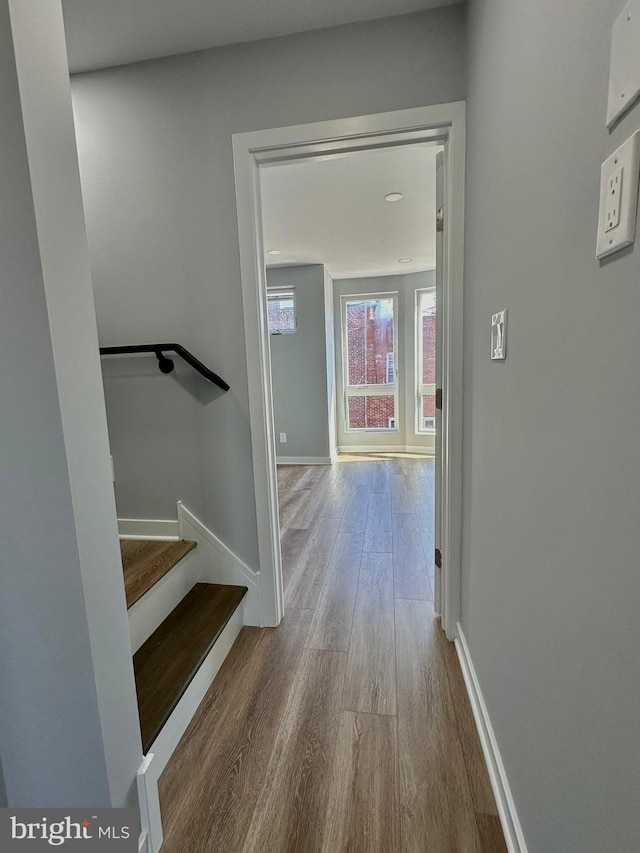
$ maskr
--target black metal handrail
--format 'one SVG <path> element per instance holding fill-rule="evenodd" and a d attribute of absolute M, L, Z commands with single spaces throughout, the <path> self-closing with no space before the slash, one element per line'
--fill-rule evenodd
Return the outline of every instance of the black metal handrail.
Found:
<path fill-rule="evenodd" d="M 175 353 L 206 379 L 226 391 L 230 388 L 227 382 L 208 368 L 191 353 L 178 343 L 166 343 L 164 344 L 150 344 L 104 347 L 100 348 L 100 355 L 124 355 L 142 353 L 151 353 L 156 355 L 160 371 L 166 374 L 173 372 L 175 366 L 173 360 L 163 354 L 169 352 Z"/>

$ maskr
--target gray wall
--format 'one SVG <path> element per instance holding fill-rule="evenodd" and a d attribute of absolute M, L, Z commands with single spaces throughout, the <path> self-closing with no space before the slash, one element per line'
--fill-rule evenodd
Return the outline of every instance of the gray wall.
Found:
<path fill-rule="evenodd" d="M 470 25 L 466 263 L 463 625 L 500 746 L 531 853 L 592 853 L 640 849 L 637 807 L 640 800 L 640 669 L 638 665 L 640 581 L 640 464 L 638 368 L 640 364 L 640 246 L 600 265 L 595 259 L 600 164 L 640 123 L 638 105 L 610 137 L 604 126 L 611 26 L 623 3 L 597 0 L 478 0 L 471 6 Z M 504 364 L 489 362 L 490 314 L 509 306 L 508 358 Z"/>
<path fill-rule="evenodd" d="M 297 330 L 295 334 L 270 335 L 273 406 L 277 453 L 278 457 L 312 457 L 329 459 L 329 416 L 327 392 L 327 372 L 324 303 L 324 268 L 321 264 L 282 268 L 270 268 L 267 272 L 267 285 L 274 287 L 290 287 L 295 289 Z M 279 434 L 283 430 L 287 435 L 287 443 L 279 444 Z"/>
<path fill-rule="evenodd" d="M 465 12 L 460 6 L 225 48 L 79 76 L 73 82 L 75 114 L 100 338 L 102 345 L 166 339 L 180 341 L 231 383 L 231 392 L 206 405 L 167 381 L 142 386 L 106 384 L 108 415 L 116 467 L 119 516 L 162 517 L 175 512 L 175 501 L 181 499 L 250 566 L 257 567 L 257 546 L 231 138 L 232 133 L 460 100 L 465 97 Z M 165 425 L 176 420 L 176 410 L 192 425 L 180 439 Z"/>
<path fill-rule="evenodd" d="M 2 416 L 0 423 L 0 540 L 2 544 L 0 571 L 0 759 L 8 803 L 13 807 L 110 806 L 111 802 L 85 604 L 71 490 L 43 276 L 47 266 L 41 257 L 23 121 L 33 117 L 20 101 L 8 1 L 0 0 L 0 225 L 0 393 Z M 21 51 L 35 56 L 38 39 L 29 40 L 29 26 L 22 28 Z M 47 0 L 48 10 L 31 4 L 32 18 L 40 24 L 56 7 Z M 38 52 L 41 74 L 49 74 L 51 54 Z M 61 17 L 58 32 L 52 32 L 54 54 L 59 46 L 62 29 Z M 58 165 L 64 173 L 74 157 Z"/>

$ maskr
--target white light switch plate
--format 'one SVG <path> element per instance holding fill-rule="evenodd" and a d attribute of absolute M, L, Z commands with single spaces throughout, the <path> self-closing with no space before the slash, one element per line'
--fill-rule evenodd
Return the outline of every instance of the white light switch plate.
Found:
<path fill-rule="evenodd" d="M 620 117 L 630 108 L 640 95 L 640 0 L 629 0 L 613 24 L 611 47 L 609 89 L 606 124 L 610 129 Z"/>
<path fill-rule="evenodd" d="M 491 360 L 504 360 L 506 357 L 506 337 L 507 315 L 507 309 L 492 315 L 491 336 Z"/>
<path fill-rule="evenodd" d="M 601 259 L 633 243 L 635 239 L 640 167 L 640 130 L 634 134 L 603 163 L 601 169 L 601 178 L 598 235 L 596 257 Z"/>

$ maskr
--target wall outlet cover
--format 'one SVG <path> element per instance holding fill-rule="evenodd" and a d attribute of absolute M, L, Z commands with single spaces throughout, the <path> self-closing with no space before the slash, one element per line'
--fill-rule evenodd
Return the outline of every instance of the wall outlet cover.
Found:
<path fill-rule="evenodd" d="M 506 337 L 507 315 L 507 309 L 505 309 L 492 315 L 491 330 L 491 360 L 506 360 Z"/>
<path fill-rule="evenodd" d="M 618 120 L 640 97 L 640 0 L 629 0 L 615 21 L 612 30 L 609 87 L 606 122 L 607 128 L 611 129 Z"/>
<path fill-rule="evenodd" d="M 640 130 L 630 137 L 602 164 L 598 231 L 596 257 L 602 259 L 632 244 L 635 240 L 638 196 L 638 188 L 640 173 Z"/>
<path fill-rule="evenodd" d="M 279 439 L 280 443 L 286 443 L 287 441 L 287 436 L 286 432 L 280 432 L 279 435 Z"/>

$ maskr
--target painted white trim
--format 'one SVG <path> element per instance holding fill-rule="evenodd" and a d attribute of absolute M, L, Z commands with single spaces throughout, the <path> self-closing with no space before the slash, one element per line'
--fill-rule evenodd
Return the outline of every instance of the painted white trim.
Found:
<path fill-rule="evenodd" d="M 442 619 L 448 638 L 453 639 L 460 614 L 460 565 L 462 509 L 462 391 L 464 210 L 465 102 L 454 103 L 236 134 L 232 138 L 233 147 L 245 338 L 249 392 L 252 453 L 257 518 L 263 624 L 277 625 L 283 615 L 283 593 L 268 329 L 266 315 L 266 290 L 260 196 L 259 167 L 269 163 L 284 162 L 335 153 L 432 141 L 442 143 L 445 153 L 446 195 L 444 240 L 446 296 L 443 312 L 443 387 L 444 395 L 442 496 L 444 501 L 442 535 L 444 593 Z"/>
<path fill-rule="evenodd" d="M 423 446 L 417 445 L 407 445 L 404 452 L 418 454 L 428 456 L 435 456 L 435 447 L 427 445 Z"/>
<path fill-rule="evenodd" d="M 150 752 L 144 758 L 137 772 L 136 778 L 139 804 L 141 827 L 141 838 L 146 836 L 148 853 L 159 853 L 163 840 L 163 834 L 158 787 L 158 780 L 162 771 L 157 769 L 157 764 L 154 753 Z"/>
<path fill-rule="evenodd" d="M 196 573 L 197 564 L 195 558 L 196 548 L 184 557 L 136 602 L 128 610 L 129 626 L 132 650 L 133 655 L 186 595 L 198 580 Z"/>
<path fill-rule="evenodd" d="M 255 573 L 188 509 L 182 502 L 178 502 L 177 507 L 180 538 L 196 541 L 197 547 L 189 554 L 195 566 L 195 582 L 230 584 L 246 586 L 248 591 L 244 599 L 244 624 L 262 626 L 269 623 L 269 613 L 263 615 L 261 599 L 260 572 Z"/>
<path fill-rule="evenodd" d="M 138 853 L 150 853 L 149 844 L 149 836 L 147 831 L 140 833 L 138 841 Z"/>
<path fill-rule="evenodd" d="M 282 457 L 278 456 L 275 461 L 279 465 L 328 465 L 332 464 L 332 457 Z"/>
<path fill-rule="evenodd" d="M 145 519 L 118 519 L 118 531 L 120 539 L 130 539 L 134 540 L 143 539 L 166 541 L 179 540 L 178 520 L 167 520 Z"/>
<path fill-rule="evenodd" d="M 527 853 L 527 847 L 495 735 L 462 627 L 458 622 L 455 644 L 484 756 L 498 810 L 505 839 L 509 853 Z"/>
<path fill-rule="evenodd" d="M 329 441 L 329 455 L 333 462 L 337 456 L 337 412 L 335 354 L 335 328 L 333 306 L 334 297 L 333 284 L 333 279 L 324 266 L 324 303 L 325 325 L 325 350 L 327 377 L 327 406 Z"/>

